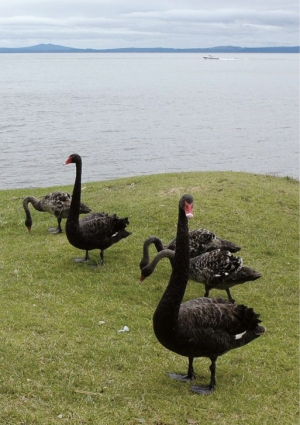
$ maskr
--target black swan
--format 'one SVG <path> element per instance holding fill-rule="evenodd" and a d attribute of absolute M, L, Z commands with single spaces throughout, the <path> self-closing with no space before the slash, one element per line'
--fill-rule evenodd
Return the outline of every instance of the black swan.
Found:
<path fill-rule="evenodd" d="M 209 230 L 201 228 L 189 231 L 189 240 L 190 258 L 193 258 L 205 252 L 211 251 L 216 249 L 220 249 L 227 250 L 234 253 L 240 250 L 242 248 L 234 243 L 228 240 L 219 237 Z M 149 249 L 150 245 L 154 243 L 154 244 L 158 253 L 164 249 L 176 250 L 176 238 L 171 241 L 166 245 L 164 245 L 159 237 L 155 236 L 150 236 L 144 241 L 143 248 L 143 256 L 140 262 L 140 270 L 149 263 Z"/>
<path fill-rule="evenodd" d="M 211 375 L 208 387 L 192 386 L 191 390 L 199 394 L 209 394 L 214 390 L 216 383 L 216 362 L 218 357 L 233 349 L 243 346 L 262 335 L 266 331 L 260 324 L 259 316 L 252 309 L 242 305 L 233 304 L 220 298 L 200 298 L 191 300 L 181 304 L 187 286 L 189 273 L 189 249 L 188 218 L 192 216 L 193 200 L 192 195 L 184 195 L 179 202 L 179 209 L 176 242 L 176 248 L 170 280 L 153 316 L 153 326 L 156 337 L 163 346 L 171 351 L 188 358 L 188 368 L 187 375 L 169 374 L 171 378 L 183 381 L 195 379 L 195 373 L 193 367 L 193 359 L 199 357 L 208 357 L 211 361 L 210 369 Z"/>
<path fill-rule="evenodd" d="M 104 265 L 104 250 L 108 248 L 122 239 L 128 237 L 131 233 L 125 229 L 129 223 L 128 218 L 119 218 L 116 214 L 112 215 L 104 213 L 95 213 L 89 214 L 79 221 L 79 213 L 81 190 L 82 158 L 77 154 L 71 154 L 65 162 L 64 165 L 75 163 L 76 167 L 76 176 L 73 191 L 71 204 L 68 217 L 66 223 L 66 232 L 67 238 L 70 244 L 77 248 L 85 250 L 86 254 L 84 259 L 75 259 L 75 261 L 88 261 L 89 257 L 88 250 L 100 249 L 100 265 Z"/>
<path fill-rule="evenodd" d="M 30 233 L 32 225 L 32 219 L 28 204 L 31 203 L 35 210 L 42 212 L 47 212 L 54 215 L 57 218 L 58 226 L 57 228 L 51 228 L 47 230 L 52 233 L 62 233 L 61 223 L 62 219 L 67 218 L 68 216 L 72 198 L 70 194 L 65 192 L 52 192 L 39 199 L 33 196 L 28 196 L 24 198 L 23 202 L 23 206 L 26 216 L 25 225 Z M 91 209 L 87 206 L 81 202 L 79 213 L 84 214 L 91 212 Z"/>
<path fill-rule="evenodd" d="M 189 279 L 205 285 L 205 290 L 204 297 L 208 297 L 211 289 L 218 289 L 225 290 L 231 303 L 235 302 L 231 295 L 230 290 L 231 287 L 250 281 L 256 280 L 262 276 L 262 274 L 249 267 L 243 266 L 243 261 L 241 257 L 237 257 L 228 251 L 218 249 L 213 251 L 207 252 L 196 257 L 190 259 L 189 268 Z M 159 261 L 164 258 L 168 258 L 172 265 L 176 251 L 166 249 L 159 252 L 153 259 L 153 260 L 142 269 L 140 281 L 143 282 L 145 278 L 151 275 L 154 271 Z"/>

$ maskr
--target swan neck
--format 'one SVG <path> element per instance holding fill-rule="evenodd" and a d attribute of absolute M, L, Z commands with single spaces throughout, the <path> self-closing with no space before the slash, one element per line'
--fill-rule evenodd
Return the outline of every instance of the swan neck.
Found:
<path fill-rule="evenodd" d="M 158 253 L 152 260 L 149 264 L 151 271 L 155 271 L 154 270 L 159 262 L 161 260 L 164 258 L 168 258 L 170 261 L 172 265 L 173 263 L 173 258 L 174 260 L 175 252 L 173 251 L 168 249 L 164 249 L 159 252 Z"/>
<path fill-rule="evenodd" d="M 147 260 L 148 263 L 149 261 L 149 251 L 150 245 L 153 243 L 155 245 L 157 252 L 163 251 L 164 247 L 160 238 L 156 236 L 149 236 L 145 241 L 143 245 L 143 259 Z"/>
<path fill-rule="evenodd" d="M 167 288 L 168 292 L 173 294 L 173 300 L 176 300 L 178 310 L 184 295 L 188 281 L 189 265 L 189 242 L 188 225 L 188 221 L 184 211 L 180 209 L 177 229 L 176 244 L 176 248 L 173 261 L 173 267 L 172 272 L 169 283 Z"/>
<path fill-rule="evenodd" d="M 81 196 L 81 181 L 82 167 L 82 163 L 81 159 L 78 159 L 75 164 L 76 164 L 76 174 L 72 195 L 72 199 L 69 212 L 68 221 L 75 218 L 79 219 L 80 208 Z"/>
<path fill-rule="evenodd" d="M 43 211 L 41 204 L 39 200 L 33 196 L 27 196 L 23 201 L 23 205 L 25 212 L 29 212 L 29 209 L 28 204 L 31 203 L 34 208 L 38 211 Z"/>
<path fill-rule="evenodd" d="M 168 332 L 173 333 L 175 327 L 177 322 L 181 303 L 185 292 L 188 281 L 189 263 L 189 244 L 188 223 L 184 210 L 179 209 L 176 243 L 176 250 L 174 256 L 172 273 L 168 285 L 154 314 L 154 329 L 158 339 L 161 332 L 166 335 Z M 158 329 L 155 324 L 158 318 L 160 324 Z"/>

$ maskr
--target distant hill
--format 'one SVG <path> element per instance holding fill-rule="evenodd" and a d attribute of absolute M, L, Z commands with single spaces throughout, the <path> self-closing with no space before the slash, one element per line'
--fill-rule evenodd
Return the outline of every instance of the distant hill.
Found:
<path fill-rule="evenodd" d="M 286 46 L 278 47 L 250 47 L 226 46 L 220 46 L 208 48 L 189 48 L 185 49 L 169 48 L 136 48 L 132 47 L 126 48 L 104 49 L 89 49 L 91 48 L 84 49 L 74 48 L 51 44 L 39 44 L 31 47 L 9 48 L 0 48 L 0 53 L 300 53 L 300 46 L 284 47 Z"/>

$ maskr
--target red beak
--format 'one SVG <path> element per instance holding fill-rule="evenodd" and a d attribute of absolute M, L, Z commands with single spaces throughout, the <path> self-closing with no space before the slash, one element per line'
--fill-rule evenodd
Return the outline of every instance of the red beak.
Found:
<path fill-rule="evenodd" d="M 185 210 L 186 216 L 188 219 L 193 218 L 193 204 L 190 204 L 186 202 L 185 205 Z"/>
<path fill-rule="evenodd" d="M 67 159 L 64 163 L 63 165 L 67 165 L 71 163 L 71 161 L 70 157 L 68 158 Z"/>

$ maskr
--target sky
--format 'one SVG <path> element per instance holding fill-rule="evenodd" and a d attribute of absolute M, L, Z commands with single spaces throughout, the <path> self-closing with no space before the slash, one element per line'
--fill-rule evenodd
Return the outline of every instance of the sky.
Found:
<path fill-rule="evenodd" d="M 270 46 L 299 46 L 299 0 L 287 0 L 153 0 L 149 1 L 141 0 L 0 0 L 0 47 L 25 47 L 45 43 L 57 44 L 70 47 L 100 49 L 132 47 L 156 47 L 189 48 L 223 46 L 259 47 Z"/>

